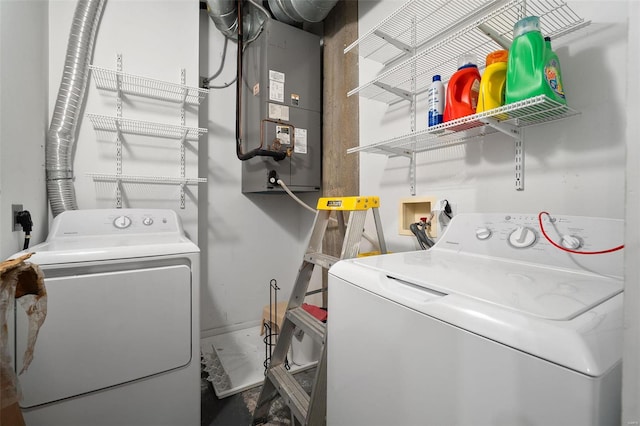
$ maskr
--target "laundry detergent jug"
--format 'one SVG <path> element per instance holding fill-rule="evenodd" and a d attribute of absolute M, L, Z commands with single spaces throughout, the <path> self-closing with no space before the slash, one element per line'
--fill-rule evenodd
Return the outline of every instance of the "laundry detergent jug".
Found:
<path fill-rule="evenodd" d="M 540 30 L 540 22 L 537 16 L 529 16 L 517 22 L 514 27 L 514 38 L 509 51 L 507 71 L 505 103 L 512 103 L 539 95 L 544 95 L 560 103 L 567 104 L 562 88 L 562 82 L 560 81 L 559 62 L 557 58 L 547 46 Z"/>
<path fill-rule="evenodd" d="M 559 60 L 557 54 L 552 50 L 550 37 L 544 37 L 546 50 L 546 58 L 544 71 L 546 80 L 554 95 L 552 99 L 562 103 L 566 104 L 566 98 L 562 82 L 562 74 Z"/>
<path fill-rule="evenodd" d="M 486 67 L 481 79 L 479 93 L 478 104 L 475 112 L 478 113 L 502 106 L 504 102 L 508 54 L 508 50 L 498 50 L 488 54 L 486 58 Z"/>
<path fill-rule="evenodd" d="M 459 66 L 457 70 L 450 79 L 447 85 L 447 90 L 445 98 L 445 106 L 443 120 L 446 122 L 475 113 L 478 101 L 481 77 L 477 67 L 474 55 L 465 55 L 459 59 Z"/>

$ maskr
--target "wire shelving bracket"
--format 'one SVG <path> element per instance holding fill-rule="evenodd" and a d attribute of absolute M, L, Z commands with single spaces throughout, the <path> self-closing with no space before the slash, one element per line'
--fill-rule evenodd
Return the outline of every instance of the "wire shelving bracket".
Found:
<path fill-rule="evenodd" d="M 138 135 L 177 140 L 184 142 L 189 141 L 194 142 L 198 142 L 200 136 L 207 133 L 207 129 L 202 128 L 188 127 L 181 125 L 172 125 L 161 123 L 153 122 L 110 116 L 89 113 L 87 116 L 91 121 L 96 132 L 111 132 L 125 134 L 134 134 Z"/>
<path fill-rule="evenodd" d="M 512 40 L 513 25 L 522 17 L 525 0 L 410 0 L 386 19 L 345 48 L 345 54 L 358 46 L 360 57 L 368 58 L 385 65 L 385 70 L 373 79 L 349 91 L 347 96 L 356 95 L 390 104 L 408 100 L 406 94 L 411 93 L 411 80 L 415 77 L 419 95 L 426 91 L 433 75 L 450 76 L 457 70 L 457 59 L 465 53 L 474 52 L 479 60 L 497 49 L 508 48 Z M 526 0 L 527 14 L 539 16 L 543 33 L 554 40 L 591 24 L 578 16 L 563 0 Z M 415 44 L 412 44 L 412 32 L 415 31 Z M 397 45 L 406 46 L 400 49 Z"/>
<path fill-rule="evenodd" d="M 100 67 L 93 65 L 89 65 L 97 88 L 101 90 L 116 92 L 175 103 L 191 105 L 199 105 L 202 100 L 206 97 L 209 91 L 201 88 L 188 86 L 183 83 L 179 84 L 172 83 L 131 74 L 124 73 L 121 69 L 114 70 Z"/>
<path fill-rule="evenodd" d="M 515 143 L 516 190 L 524 190 L 524 173 L 523 169 L 524 161 L 524 128 L 547 122 L 563 119 L 580 114 L 576 110 L 550 99 L 543 94 L 535 97 L 464 117 L 414 132 L 410 132 L 394 138 L 367 145 L 351 148 L 346 152 L 351 153 L 361 152 L 381 154 L 393 157 L 400 156 L 409 158 L 411 162 L 410 167 L 415 168 L 414 154 L 470 142 L 477 138 L 497 132 L 503 133 L 513 138 Z"/>
<path fill-rule="evenodd" d="M 404 101 L 411 102 L 411 131 L 407 134 L 372 144 L 349 149 L 348 153 L 369 152 L 392 156 L 402 156 L 410 159 L 410 192 L 415 195 L 416 153 L 469 142 L 475 138 L 498 132 L 506 133 L 515 140 L 515 185 L 517 190 L 524 190 L 524 128 L 542 122 L 562 119 L 579 113 L 542 95 L 422 130 L 415 130 L 415 112 L 416 96 L 425 94 L 435 74 L 443 75 L 444 81 L 457 70 L 457 59 L 465 53 L 474 52 L 479 59 L 498 49 L 508 49 L 513 39 L 512 32 L 515 23 L 525 15 L 539 16 L 544 34 L 556 39 L 591 24 L 578 16 L 563 0 L 410 0 L 346 48 L 345 53 L 357 48 L 359 56 L 384 64 L 384 70 L 371 80 L 348 92 L 348 96 L 356 95 L 392 105 Z"/>
<path fill-rule="evenodd" d="M 206 128 L 187 127 L 185 107 L 189 105 L 199 105 L 209 91 L 201 88 L 185 86 L 186 74 L 185 69 L 180 70 L 180 84 L 148 78 L 122 72 L 122 54 L 117 54 L 116 71 L 91 65 L 90 68 L 97 88 L 115 93 L 116 101 L 116 116 L 93 114 L 87 114 L 96 132 L 115 133 L 116 155 L 116 174 L 98 173 L 87 173 L 95 181 L 116 182 L 116 208 L 122 208 L 122 183 L 166 184 L 179 185 L 180 208 L 185 209 L 185 186 L 206 182 L 207 178 L 186 178 L 186 153 L 185 142 L 199 142 L 199 137 L 208 132 Z M 122 174 L 122 134 L 130 134 L 177 140 L 179 145 L 179 177 L 127 175 Z M 180 125 L 173 125 L 126 118 L 122 118 L 122 99 L 124 95 L 131 95 L 180 104 Z"/>

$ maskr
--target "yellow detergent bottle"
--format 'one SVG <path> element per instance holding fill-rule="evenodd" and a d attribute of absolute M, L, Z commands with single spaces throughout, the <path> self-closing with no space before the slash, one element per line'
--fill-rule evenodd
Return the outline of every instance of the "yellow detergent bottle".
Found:
<path fill-rule="evenodd" d="M 499 107 L 504 105 L 508 55 L 508 50 L 498 50 L 488 54 L 486 58 L 486 67 L 481 79 L 479 93 L 478 105 L 475 112 L 478 113 Z"/>

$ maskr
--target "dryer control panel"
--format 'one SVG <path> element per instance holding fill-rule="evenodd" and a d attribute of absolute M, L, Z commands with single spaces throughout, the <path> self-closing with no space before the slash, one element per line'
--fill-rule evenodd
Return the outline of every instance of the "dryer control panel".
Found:
<path fill-rule="evenodd" d="M 116 235 L 151 234 L 175 234 L 184 235 L 180 219 L 174 211 L 166 209 L 97 209 L 93 210 L 72 210 L 63 212 L 54 219 L 48 241 L 68 237 L 90 237 Z"/>

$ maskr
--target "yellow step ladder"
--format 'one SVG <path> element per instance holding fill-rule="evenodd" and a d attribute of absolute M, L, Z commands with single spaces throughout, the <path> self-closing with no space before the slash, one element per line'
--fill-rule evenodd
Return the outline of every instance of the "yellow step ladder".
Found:
<path fill-rule="evenodd" d="M 375 224 L 380 252 L 387 253 L 378 209 L 379 196 L 358 197 L 327 197 L 318 199 L 317 211 L 310 240 L 295 282 L 278 339 L 265 375 L 263 386 L 253 416 L 253 425 L 267 423 L 271 403 L 280 395 L 291 411 L 292 419 L 305 426 L 318 426 L 326 424 L 326 326 L 302 308 L 304 297 L 317 291 L 307 292 L 313 270 L 317 266 L 327 270 L 340 260 L 358 256 L 367 214 L 371 209 Z M 311 395 L 307 393 L 294 377 L 285 367 L 285 361 L 294 333 L 300 329 L 321 345 L 321 355 L 317 365 Z M 327 227 L 334 211 L 343 240 L 341 253 L 339 258 L 322 253 L 322 246 Z M 348 220 L 345 228 L 345 212 L 348 212 Z"/>

